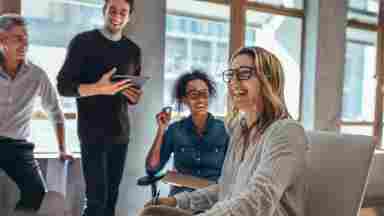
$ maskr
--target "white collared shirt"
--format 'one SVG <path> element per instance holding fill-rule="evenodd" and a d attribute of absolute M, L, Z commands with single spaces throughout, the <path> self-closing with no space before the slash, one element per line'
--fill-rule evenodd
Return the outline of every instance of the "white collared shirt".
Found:
<path fill-rule="evenodd" d="M 14 79 L 11 78 L 4 70 L 4 68 L 0 67 L 0 136 L 16 139 L 28 139 L 30 135 L 30 124 L 33 111 L 33 107 L 37 96 L 41 96 L 42 105 L 44 109 L 48 114 L 49 118 L 55 123 L 64 123 L 64 115 L 60 106 L 57 92 L 48 77 L 45 71 L 32 63 L 26 62 L 25 64 L 21 65 Z"/>

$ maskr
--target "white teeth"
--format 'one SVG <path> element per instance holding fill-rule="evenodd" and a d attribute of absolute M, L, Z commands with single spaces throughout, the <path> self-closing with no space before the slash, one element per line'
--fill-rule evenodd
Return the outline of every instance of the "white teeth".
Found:
<path fill-rule="evenodd" d="M 235 96 L 239 96 L 247 94 L 246 93 L 246 91 L 244 90 L 235 90 L 234 92 Z"/>

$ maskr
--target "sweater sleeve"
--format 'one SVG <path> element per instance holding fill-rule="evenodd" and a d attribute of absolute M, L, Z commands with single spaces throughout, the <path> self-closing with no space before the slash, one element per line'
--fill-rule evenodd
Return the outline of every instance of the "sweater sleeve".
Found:
<path fill-rule="evenodd" d="M 85 48 L 80 35 L 73 38 L 69 45 L 64 63 L 57 77 L 57 88 L 60 95 L 70 97 L 79 97 L 78 89 L 80 84 L 80 80 L 79 80 L 81 69 L 82 64 L 83 66 L 84 58 L 84 52 Z"/>
<path fill-rule="evenodd" d="M 265 137 L 265 148 L 261 157 L 261 162 L 252 175 L 248 183 L 248 187 L 241 190 L 229 198 L 217 203 L 210 210 L 198 215 L 203 216 L 225 216 L 229 215 L 234 216 L 268 216 L 283 215 L 279 206 L 284 193 L 295 180 L 297 176 L 302 175 L 305 167 L 305 152 L 307 148 L 306 142 L 306 137 L 303 128 L 297 123 L 284 123 L 272 129 L 270 134 Z"/>

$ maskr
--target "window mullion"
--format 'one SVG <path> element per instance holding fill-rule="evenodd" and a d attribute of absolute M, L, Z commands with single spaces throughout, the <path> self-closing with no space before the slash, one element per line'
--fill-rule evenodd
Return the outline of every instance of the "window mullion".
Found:
<path fill-rule="evenodd" d="M 377 140 L 382 143 L 382 134 L 383 102 L 383 91 L 382 93 L 384 75 L 383 71 L 384 67 L 384 31 L 384 6 L 383 1 L 379 1 L 379 18 L 378 23 L 377 54 L 376 79 L 377 77 L 376 98 L 375 113 L 374 122 L 373 135 L 378 138 Z M 383 144 L 376 143 L 382 147 Z"/>

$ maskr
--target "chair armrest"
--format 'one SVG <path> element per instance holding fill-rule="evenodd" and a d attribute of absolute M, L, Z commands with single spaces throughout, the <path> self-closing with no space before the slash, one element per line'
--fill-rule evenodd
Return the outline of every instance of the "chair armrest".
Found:
<path fill-rule="evenodd" d="M 146 186 L 151 185 L 157 182 L 165 176 L 165 174 L 158 176 L 148 176 L 150 175 L 146 176 L 140 177 L 137 182 L 137 185 L 142 186 Z"/>

